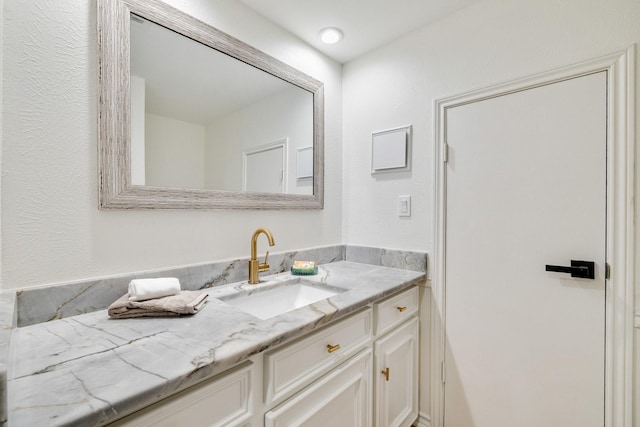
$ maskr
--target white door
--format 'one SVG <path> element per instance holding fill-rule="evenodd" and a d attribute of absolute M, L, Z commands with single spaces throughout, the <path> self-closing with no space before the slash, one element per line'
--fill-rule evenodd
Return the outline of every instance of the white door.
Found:
<path fill-rule="evenodd" d="M 445 282 L 445 371 L 444 419 L 445 427 L 583 427 L 604 425 L 605 326 L 606 78 L 606 71 L 447 109 L 446 132 L 449 151 L 446 173 Z M 545 271 L 547 265 L 569 266 L 571 260 L 595 262 L 595 279 L 577 278 L 565 273 Z"/>
<path fill-rule="evenodd" d="M 281 193 L 286 193 L 285 182 L 285 172 L 286 144 L 282 143 L 278 143 L 273 145 L 244 153 L 244 182 L 243 191 L 250 192 Z"/>

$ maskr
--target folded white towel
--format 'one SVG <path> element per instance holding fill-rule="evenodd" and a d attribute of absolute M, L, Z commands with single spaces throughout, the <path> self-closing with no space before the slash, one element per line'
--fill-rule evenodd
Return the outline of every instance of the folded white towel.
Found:
<path fill-rule="evenodd" d="M 129 300 L 132 301 L 141 301 L 179 294 L 180 290 L 181 290 L 179 280 L 176 278 L 155 278 L 151 279 L 134 279 L 129 284 L 128 290 Z"/>

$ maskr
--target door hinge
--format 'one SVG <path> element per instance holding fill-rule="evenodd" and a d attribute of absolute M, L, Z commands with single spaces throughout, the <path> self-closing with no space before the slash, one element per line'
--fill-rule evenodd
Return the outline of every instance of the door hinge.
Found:
<path fill-rule="evenodd" d="M 443 163 L 447 163 L 448 162 L 449 152 L 449 147 L 447 143 L 446 142 L 442 144 L 443 149 L 443 153 L 442 155 L 443 157 Z"/>
<path fill-rule="evenodd" d="M 610 264 L 606 263 L 605 264 L 605 280 L 609 280 L 610 278 L 611 273 L 611 269 Z"/>
<path fill-rule="evenodd" d="M 446 374 L 445 365 L 445 361 L 441 362 L 441 381 L 443 385 L 445 382 Z"/>

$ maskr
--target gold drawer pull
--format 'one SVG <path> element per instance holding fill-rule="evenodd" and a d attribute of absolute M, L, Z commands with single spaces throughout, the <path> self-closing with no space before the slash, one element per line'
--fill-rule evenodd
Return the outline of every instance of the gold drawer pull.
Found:
<path fill-rule="evenodd" d="M 405 306 L 398 306 L 397 309 L 399 312 L 403 312 L 408 308 Z"/>
<path fill-rule="evenodd" d="M 387 367 L 386 369 L 381 371 L 382 374 L 385 375 L 386 382 L 387 381 L 389 381 L 390 369 Z"/>
<path fill-rule="evenodd" d="M 327 349 L 329 353 L 331 353 L 335 351 L 340 349 L 340 345 L 338 344 L 337 344 L 333 346 L 331 344 L 327 344 Z"/>

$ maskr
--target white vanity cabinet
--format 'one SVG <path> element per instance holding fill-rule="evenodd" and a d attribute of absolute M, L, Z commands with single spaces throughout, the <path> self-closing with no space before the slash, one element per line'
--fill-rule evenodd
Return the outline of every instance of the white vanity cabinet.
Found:
<path fill-rule="evenodd" d="M 418 300 L 418 288 L 414 287 L 373 305 L 374 309 L 376 325 L 376 340 L 374 344 L 374 368 L 375 382 L 374 427 L 408 427 L 418 418 L 419 341 Z"/>
<path fill-rule="evenodd" d="M 414 286 L 381 301 L 375 302 L 348 316 L 294 340 L 253 356 L 239 366 L 166 399 L 116 422 L 111 426 L 158 426 L 162 427 L 193 426 L 222 426 L 283 427 L 292 425 L 346 427 L 362 427 L 374 425 L 378 427 L 408 427 L 418 417 L 418 287 Z"/>
<path fill-rule="evenodd" d="M 254 414 L 254 388 L 253 381 L 255 366 L 250 360 L 231 370 L 198 384 L 111 424 L 110 427 L 178 427 L 187 426 L 194 427 L 235 426 L 246 425 Z"/>
<path fill-rule="evenodd" d="M 265 414 L 265 427 L 277 427 L 295 425 L 349 427 L 374 425 L 378 427 L 408 427 L 418 418 L 418 366 L 419 358 L 418 311 L 419 307 L 418 287 L 413 287 L 374 304 L 371 309 L 367 309 L 309 336 L 265 354 L 265 396 L 267 403 L 289 394 L 293 385 L 300 387 L 309 384 L 309 379 L 324 373 L 321 369 L 341 364 L 307 387 Z M 375 337 L 371 334 L 367 326 L 373 314 Z M 328 349 L 338 347 L 334 357 L 327 354 Z M 353 357 L 352 353 L 364 346 L 367 349 Z"/>

